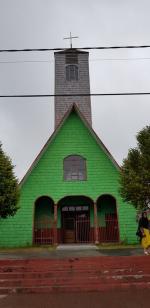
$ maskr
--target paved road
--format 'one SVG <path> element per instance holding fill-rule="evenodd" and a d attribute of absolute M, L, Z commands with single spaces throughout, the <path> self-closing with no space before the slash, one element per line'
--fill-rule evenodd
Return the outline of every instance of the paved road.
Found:
<path fill-rule="evenodd" d="M 150 290 L 142 290 L 131 289 L 124 291 L 116 291 L 89 293 L 55 294 L 38 294 L 20 295 L 22 294 L 8 296 L 4 298 L 0 298 L 0 307 L 3 308 L 31 308 L 29 307 L 36 308 L 95 308 L 109 308 L 107 307 L 116 308 L 142 308 L 149 307 L 150 303 Z"/>

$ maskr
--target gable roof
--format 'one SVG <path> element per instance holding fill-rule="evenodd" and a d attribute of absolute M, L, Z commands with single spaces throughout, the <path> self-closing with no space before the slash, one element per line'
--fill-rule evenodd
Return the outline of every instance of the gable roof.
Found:
<path fill-rule="evenodd" d="M 106 147 L 99 137 L 97 135 L 91 126 L 81 112 L 78 107 L 74 102 L 67 111 L 63 117 L 59 124 L 54 131 L 41 150 L 35 159 L 26 173 L 20 182 L 19 185 L 22 186 L 26 179 L 32 171 L 40 159 L 41 157 L 47 149 L 50 144 L 58 133 L 61 128 L 66 121 L 69 116 L 73 111 L 76 112 L 79 117 L 84 124 L 90 132 L 93 137 L 96 141 L 98 145 L 99 145 L 109 158 L 118 170 L 120 170 L 120 167 L 116 161 Z"/>

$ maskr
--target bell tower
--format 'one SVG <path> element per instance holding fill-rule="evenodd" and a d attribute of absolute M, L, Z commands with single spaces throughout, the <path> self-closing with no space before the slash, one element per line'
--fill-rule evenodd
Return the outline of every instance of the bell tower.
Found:
<path fill-rule="evenodd" d="M 76 103 L 79 109 L 90 125 L 92 125 L 91 110 L 91 100 L 89 95 L 90 93 L 89 68 L 89 53 L 84 51 L 79 50 L 74 48 L 69 48 L 69 49 L 62 51 L 54 53 L 55 61 L 55 121 L 55 128 L 57 127 L 64 115 L 73 103 Z M 64 95 L 62 96 L 56 96 L 58 95 Z"/>

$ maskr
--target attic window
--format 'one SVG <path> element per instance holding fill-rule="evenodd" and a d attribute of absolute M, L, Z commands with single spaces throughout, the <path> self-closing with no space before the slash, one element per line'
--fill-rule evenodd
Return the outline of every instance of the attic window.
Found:
<path fill-rule="evenodd" d="M 81 180 L 86 180 L 86 161 L 82 156 L 78 155 L 73 155 L 66 157 L 64 160 L 64 167 L 63 165 L 64 173 L 64 180 L 68 181 L 77 180 L 83 181 Z"/>
<path fill-rule="evenodd" d="M 77 81 L 78 79 L 78 65 L 67 65 L 66 68 L 66 80 L 69 81 Z"/>

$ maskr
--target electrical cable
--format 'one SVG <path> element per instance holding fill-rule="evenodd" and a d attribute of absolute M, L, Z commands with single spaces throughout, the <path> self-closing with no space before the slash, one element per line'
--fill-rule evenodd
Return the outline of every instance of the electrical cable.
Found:
<path fill-rule="evenodd" d="M 34 94 L 20 95 L 22 94 L 14 95 L 0 95 L 0 98 L 21 98 L 38 97 L 75 97 L 80 96 L 78 97 L 85 96 L 131 96 L 146 95 L 150 95 L 150 92 L 121 92 L 119 93 L 99 93 L 83 94 L 79 93 L 75 94 Z"/>
<path fill-rule="evenodd" d="M 150 45 L 123 45 L 121 46 L 108 46 L 90 47 L 86 47 L 72 48 L 72 52 L 74 50 L 80 49 L 78 50 L 101 50 L 118 49 L 132 49 L 136 48 L 137 49 L 146 48 L 150 48 Z M 25 49 L 0 49 L 0 53 L 9 52 L 34 52 L 41 51 L 39 52 L 50 51 L 64 51 L 71 50 L 71 48 L 27 48 Z"/>

